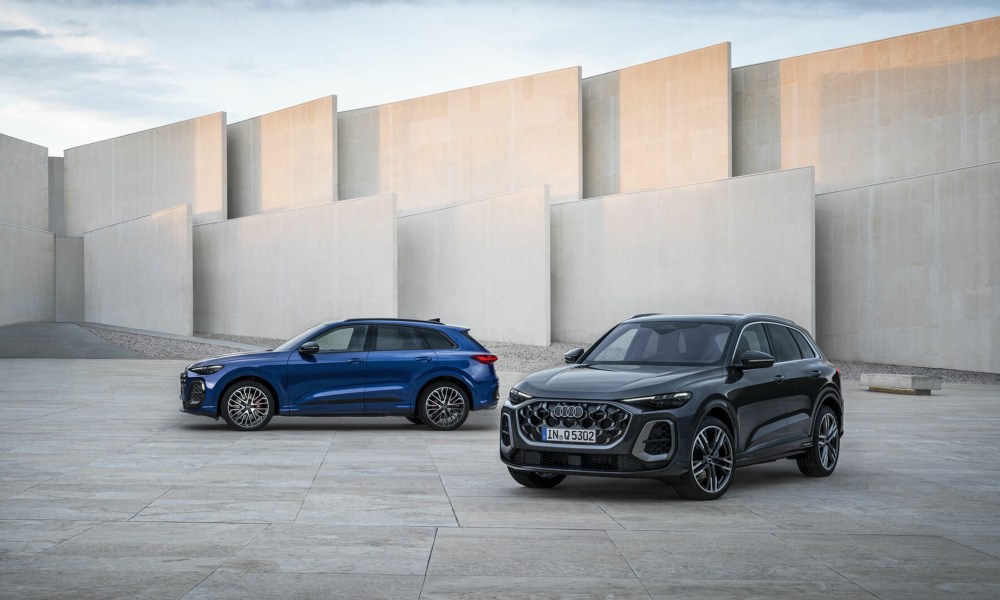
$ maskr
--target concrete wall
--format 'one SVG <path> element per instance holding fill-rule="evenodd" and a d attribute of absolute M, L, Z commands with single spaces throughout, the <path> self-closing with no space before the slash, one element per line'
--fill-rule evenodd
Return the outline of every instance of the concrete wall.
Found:
<path fill-rule="evenodd" d="M 288 338 L 317 323 L 344 318 L 371 316 L 394 317 L 397 313 L 396 226 L 395 203 L 392 194 L 201 225 L 194 228 L 195 269 L 195 326 L 197 331 L 278 338 Z"/>
<path fill-rule="evenodd" d="M 979 166 L 817 196 L 817 298 L 819 343 L 831 357 L 843 359 L 1000 373 L 1000 235 L 1000 163 Z"/>
<path fill-rule="evenodd" d="M 88 232 L 84 236 L 84 317 L 86 321 L 184 335 L 192 335 L 193 294 L 192 255 L 192 213 L 189 205 L 181 205 L 145 216 Z"/>
<path fill-rule="evenodd" d="M 621 320 L 642 312 L 689 313 L 766 312 L 788 317 L 813 331 L 815 316 L 815 218 L 811 168 L 806 168 L 552 205 L 553 339 L 588 343 Z"/>
<path fill-rule="evenodd" d="M 64 170 L 64 157 L 48 157 L 48 225 L 47 229 L 57 236 L 66 236 L 65 199 Z"/>
<path fill-rule="evenodd" d="M 47 230 L 49 225 L 48 206 L 48 148 L 0 134 L 0 223 L 41 230 Z"/>
<path fill-rule="evenodd" d="M 65 238 L 55 237 L 55 321 L 60 322 L 81 322 L 85 320 L 84 296 L 85 292 L 84 277 L 84 238 Z"/>
<path fill-rule="evenodd" d="M 817 193 L 862 186 L 1000 160 L 1000 17 L 981 21 L 737 69 L 733 73 L 735 174 L 815 165 Z"/>
<path fill-rule="evenodd" d="M 583 133 L 584 197 L 592 197 L 720 179 L 731 176 L 730 79 L 730 43 L 724 43 L 706 48 L 585 79 L 582 84 L 583 102 Z"/>
<path fill-rule="evenodd" d="M 202 117 L 71 149 L 65 150 L 66 235 L 79 236 L 86 232 L 150 214 L 183 203 L 191 204 L 194 223 L 201 223 L 223 220 L 227 217 L 225 112 Z"/>
<path fill-rule="evenodd" d="M 580 69 L 576 67 L 374 107 L 339 113 L 338 118 L 339 198 L 349 198 L 395 192 L 400 211 L 410 212 L 492 197 L 547 183 L 551 199 L 579 199 L 581 192 L 581 148 Z"/>
<path fill-rule="evenodd" d="M 441 318 L 445 322 L 469 326 L 479 339 L 545 345 L 550 343 L 549 211 L 546 187 L 542 186 L 501 196 L 422 213 L 401 216 L 398 220 L 400 315 L 407 318 Z"/>
<path fill-rule="evenodd" d="M 0 223 L 0 326 L 14 323 L 30 321 L 52 321 L 54 313 L 54 236 L 49 232 Z"/>
<path fill-rule="evenodd" d="M 228 151 L 228 217 L 234 218 L 337 201 L 337 104 L 335 96 L 329 96 L 230 125 L 227 129 Z"/>

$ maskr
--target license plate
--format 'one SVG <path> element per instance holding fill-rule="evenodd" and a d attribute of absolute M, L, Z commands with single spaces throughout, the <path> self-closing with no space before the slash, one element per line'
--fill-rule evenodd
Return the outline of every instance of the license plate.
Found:
<path fill-rule="evenodd" d="M 593 444 L 596 443 L 596 430 L 588 430 L 564 428 L 556 428 L 542 427 L 542 441 L 553 442 L 563 442 Z"/>

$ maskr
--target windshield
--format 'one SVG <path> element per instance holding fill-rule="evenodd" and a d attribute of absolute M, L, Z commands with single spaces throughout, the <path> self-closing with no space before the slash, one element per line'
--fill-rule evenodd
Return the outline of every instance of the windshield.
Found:
<path fill-rule="evenodd" d="M 290 339 L 281 345 L 274 349 L 274 352 L 290 351 L 299 348 L 301 345 L 326 328 L 327 324 L 318 324 L 306 330 Z"/>
<path fill-rule="evenodd" d="M 619 324 L 589 352 L 581 363 L 586 364 L 683 365 L 712 365 L 721 364 L 725 347 L 732 330 L 731 326 L 723 323 L 688 321 L 645 321 Z"/>

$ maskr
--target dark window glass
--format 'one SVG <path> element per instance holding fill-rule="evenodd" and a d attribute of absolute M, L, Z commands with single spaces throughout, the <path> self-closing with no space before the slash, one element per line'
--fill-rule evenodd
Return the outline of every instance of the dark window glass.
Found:
<path fill-rule="evenodd" d="M 790 329 L 791 333 L 799 348 L 803 357 L 806 358 L 812 358 L 816 357 L 815 352 L 810 345 L 803 334 L 796 330 Z"/>
<path fill-rule="evenodd" d="M 768 324 L 766 327 L 775 352 L 774 356 L 777 362 L 782 362 L 798 360 L 802 358 L 799 348 L 792 337 L 790 329 L 780 325 Z"/>
<path fill-rule="evenodd" d="M 354 326 L 340 327 L 332 330 L 314 340 L 319 346 L 321 352 L 359 352 L 364 350 L 365 343 L 368 327 L 367 325 L 356 325 Z"/>
<path fill-rule="evenodd" d="M 600 342 L 588 356 L 585 362 L 603 364 L 615 363 L 636 364 L 676 364 L 705 365 L 720 362 L 728 339 L 731 334 L 731 327 L 725 324 L 682 321 L 650 321 L 620 324 Z"/>
<path fill-rule="evenodd" d="M 419 331 L 422 335 L 427 346 L 432 349 L 437 350 L 453 349 L 457 347 L 448 337 L 439 331 L 421 328 Z"/>
<path fill-rule="evenodd" d="M 398 326 L 378 325 L 375 346 L 374 350 L 379 351 L 420 350 L 427 349 L 422 338 L 414 327 L 404 326 Z"/>
<path fill-rule="evenodd" d="M 760 351 L 773 356 L 767 339 L 764 332 L 763 324 L 758 323 L 749 326 L 744 329 L 738 344 L 735 359 L 739 361 L 743 353 L 749 350 Z"/>

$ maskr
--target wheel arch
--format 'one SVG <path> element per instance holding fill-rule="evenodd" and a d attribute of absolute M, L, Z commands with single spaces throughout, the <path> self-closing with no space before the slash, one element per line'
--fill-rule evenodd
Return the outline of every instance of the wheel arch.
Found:
<path fill-rule="evenodd" d="M 443 382 L 455 383 L 465 392 L 467 405 L 470 411 L 472 409 L 473 395 L 471 387 L 459 377 L 449 374 L 440 373 L 432 376 L 419 388 L 413 405 L 414 414 L 418 414 L 419 408 L 418 404 L 427 389 L 436 383 Z"/>
<path fill-rule="evenodd" d="M 730 431 L 734 438 L 733 442 L 735 447 L 738 436 L 738 423 L 734 409 L 727 399 L 722 396 L 711 396 L 706 401 L 701 414 L 698 420 L 699 425 L 706 418 L 713 417 L 718 419 L 729 427 Z"/>
<path fill-rule="evenodd" d="M 220 394 L 216 403 L 216 414 L 217 418 L 222 416 L 221 410 L 223 402 L 229 390 L 241 382 L 252 381 L 265 387 L 272 397 L 275 403 L 273 415 L 279 415 L 281 410 L 281 399 L 274 385 L 265 378 L 247 373 L 235 375 L 223 385 L 221 394 Z"/>

